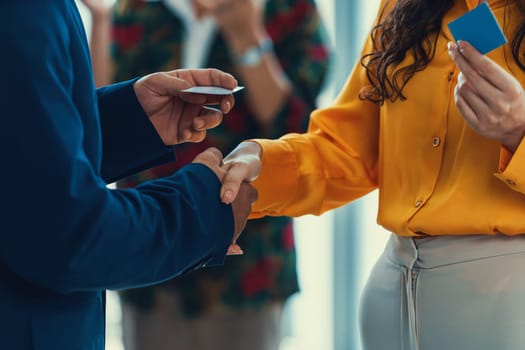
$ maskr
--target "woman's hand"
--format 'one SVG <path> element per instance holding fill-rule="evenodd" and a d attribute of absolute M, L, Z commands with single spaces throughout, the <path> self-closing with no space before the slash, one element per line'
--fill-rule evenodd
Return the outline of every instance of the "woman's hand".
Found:
<path fill-rule="evenodd" d="M 257 199 L 258 195 L 256 190 L 248 182 L 242 182 L 239 187 L 237 196 L 231 203 L 232 210 L 234 221 L 234 230 L 231 242 L 226 255 L 238 255 L 243 253 L 241 247 L 237 245 L 236 241 L 244 229 L 249 215 L 251 211 L 251 206 Z M 211 169 L 222 183 L 227 175 L 225 169 L 221 168 L 223 161 L 222 153 L 217 148 L 208 148 L 208 149 L 196 156 L 192 163 L 199 163 L 204 165 Z"/>
<path fill-rule="evenodd" d="M 229 154 L 224 159 L 222 167 L 226 172 L 222 185 L 221 192 L 221 200 L 227 204 L 231 203 L 236 199 L 240 189 L 243 185 L 243 183 L 249 183 L 256 179 L 260 173 L 262 165 L 261 161 L 262 149 L 260 145 L 255 142 L 248 141 L 240 144 Z"/>
<path fill-rule="evenodd" d="M 181 90 L 194 86 L 209 85 L 232 89 L 237 86 L 237 81 L 233 76 L 216 69 L 184 69 L 167 72 L 153 73 L 138 80 L 133 86 L 138 100 L 161 138 L 166 145 L 173 145 L 185 142 L 200 142 L 205 138 L 207 129 L 215 127 L 222 122 L 222 113 L 228 113 L 234 105 L 234 99 L 232 95 L 212 95 L 181 92 Z M 220 110 L 210 108 L 205 105 L 220 105 Z"/>
<path fill-rule="evenodd" d="M 457 44 L 450 42 L 448 46 L 449 53 L 460 71 L 454 95 L 456 104 L 467 124 L 479 134 L 488 138 L 498 141 L 511 151 L 515 151 L 525 135 L 525 93 L 519 81 L 488 57 L 479 53 L 476 49 L 466 42 L 460 40 Z"/>

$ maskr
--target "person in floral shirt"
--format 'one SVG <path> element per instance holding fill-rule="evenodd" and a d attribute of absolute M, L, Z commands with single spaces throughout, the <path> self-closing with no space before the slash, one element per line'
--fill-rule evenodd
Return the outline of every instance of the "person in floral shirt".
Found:
<path fill-rule="evenodd" d="M 255 137 L 276 138 L 288 132 L 304 132 L 317 98 L 327 77 L 330 56 L 325 32 L 314 0 L 235 0 L 231 1 L 181 0 L 152 1 L 136 0 L 118 0 L 111 10 L 100 0 L 83 0 L 92 13 L 91 49 L 96 83 L 101 86 L 116 80 L 129 79 L 155 71 L 186 67 L 214 67 L 233 74 L 246 89 L 236 94 L 235 106 L 220 126 L 210 131 L 202 143 L 181 145 L 176 150 L 177 162 L 145 171 L 119 182 L 118 187 L 135 186 L 145 180 L 171 174 L 211 145 L 228 154 L 242 140 Z M 121 292 L 124 317 L 124 340 L 128 349 L 257 350 L 277 350 L 279 346 L 282 308 L 285 300 L 299 290 L 297 277 L 292 220 L 287 217 L 268 218 L 249 221 L 238 243 L 245 253 L 241 256 L 229 257 L 222 268 L 207 268 L 158 285 Z"/>

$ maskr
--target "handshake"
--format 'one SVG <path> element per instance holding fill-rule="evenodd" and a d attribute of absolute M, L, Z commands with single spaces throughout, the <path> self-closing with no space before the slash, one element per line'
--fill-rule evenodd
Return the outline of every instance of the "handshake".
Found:
<path fill-rule="evenodd" d="M 222 203 L 231 204 L 234 217 L 234 231 L 232 241 L 226 255 L 238 255 L 243 253 L 241 248 L 236 244 L 236 240 L 240 235 L 245 226 L 250 213 L 252 204 L 257 200 L 258 194 L 256 190 L 250 183 L 256 178 L 260 171 L 261 167 L 261 163 L 260 159 L 261 149 L 257 143 L 253 142 L 243 142 L 224 159 L 222 154 L 217 148 L 209 148 L 197 156 L 192 163 L 199 163 L 204 165 L 211 169 L 217 176 L 222 184 L 220 195 Z"/>
<path fill-rule="evenodd" d="M 212 86 L 219 87 L 234 91 L 237 86 L 237 80 L 229 74 L 216 69 L 182 69 L 168 72 L 153 73 L 142 78 L 135 82 L 133 87 L 138 101 L 165 145 L 173 145 L 189 142 L 200 142 L 205 138 L 207 130 L 214 128 L 222 122 L 223 113 L 228 113 L 234 106 L 234 98 L 232 94 L 189 93 L 186 89 L 196 86 Z M 218 177 L 222 184 L 220 196 L 223 203 L 232 205 L 235 227 L 231 244 L 228 251 L 229 255 L 242 254 L 242 250 L 235 242 L 244 228 L 251 210 L 251 206 L 258 198 L 257 192 L 250 184 L 259 174 L 261 167 L 261 148 L 256 142 L 243 142 L 224 159 L 222 154 L 217 148 L 210 148 L 198 155 L 193 162 L 203 164 L 212 170 Z M 218 109 L 208 107 L 211 105 L 218 106 Z"/>

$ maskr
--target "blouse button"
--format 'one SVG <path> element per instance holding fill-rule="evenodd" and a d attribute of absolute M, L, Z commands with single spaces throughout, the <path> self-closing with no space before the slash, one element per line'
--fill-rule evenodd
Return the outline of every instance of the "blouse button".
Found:
<path fill-rule="evenodd" d="M 450 71 L 452 72 L 449 72 L 447 77 L 448 81 L 452 81 L 454 77 L 454 71 Z"/>
<path fill-rule="evenodd" d="M 439 146 L 441 142 L 440 137 L 436 136 L 435 136 L 432 141 L 432 145 L 435 147 L 438 147 Z"/>
<path fill-rule="evenodd" d="M 421 206 L 423 202 L 423 200 L 419 199 L 414 203 L 415 208 L 416 207 L 417 208 L 421 207 Z"/>

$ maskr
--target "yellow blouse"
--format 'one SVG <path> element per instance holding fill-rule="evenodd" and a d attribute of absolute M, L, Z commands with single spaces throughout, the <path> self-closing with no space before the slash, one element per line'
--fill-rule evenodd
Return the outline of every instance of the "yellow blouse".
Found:
<path fill-rule="evenodd" d="M 490 234 L 499 233 L 510 235 L 525 233 L 525 142 L 511 155 L 498 143 L 478 135 L 466 124 L 455 106 L 453 92 L 458 72 L 447 51 L 447 42 L 454 40 L 446 24 L 476 6 L 479 1 L 459 0 L 445 16 L 434 59 L 424 71 L 416 73 L 403 90 L 406 101 L 386 102 L 382 107 L 359 99 L 359 90 L 368 84 L 364 69 L 357 63 L 340 95 L 331 107 L 315 111 L 312 115 L 308 132 L 304 134 L 288 134 L 278 140 L 256 140 L 263 148 L 263 170 L 254 184 L 259 192 L 259 199 L 254 206 L 253 216 L 319 214 L 347 203 L 375 189 L 379 190 L 378 224 L 401 236 L 434 235 Z M 514 5 L 505 10 L 505 0 L 488 1 L 510 40 L 518 21 L 518 11 Z M 524 86 L 525 75 L 515 63 L 508 44 L 489 53 L 489 57 L 514 74 Z M 366 42 L 363 52 L 371 50 L 371 42 Z"/>

